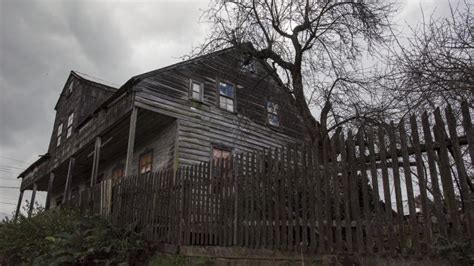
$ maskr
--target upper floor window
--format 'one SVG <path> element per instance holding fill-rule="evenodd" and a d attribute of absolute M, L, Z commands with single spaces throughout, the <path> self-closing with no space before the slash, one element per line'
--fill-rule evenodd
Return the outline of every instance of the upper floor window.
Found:
<path fill-rule="evenodd" d="M 227 83 L 223 82 L 219 82 L 219 107 L 230 112 L 234 112 L 235 110 L 235 89 L 234 85 Z"/>
<path fill-rule="evenodd" d="M 152 170 L 152 165 L 153 155 L 153 151 L 151 150 L 140 155 L 139 160 L 139 174 L 142 174 L 153 171 Z"/>
<path fill-rule="evenodd" d="M 66 138 L 69 138 L 72 134 L 72 127 L 74 119 L 74 113 L 71 113 L 68 117 L 67 129 Z"/>
<path fill-rule="evenodd" d="M 256 73 L 256 63 L 255 59 L 251 58 L 243 57 L 241 60 L 241 71 L 245 73 Z"/>
<path fill-rule="evenodd" d="M 203 100 L 203 87 L 204 87 L 202 83 L 192 80 L 191 79 L 190 86 L 190 95 L 191 99 L 202 102 Z"/>
<path fill-rule="evenodd" d="M 68 94 L 71 94 L 73 90 L 74 86 L 74 81 L 71 81 L 68 86 Z"/>
<path fill-rule="evenodd" d="M 58 125 L 57 132 L 57 146 L 60 146 L 61 142 L 63 127 L 63 123 L 61 123 Z"/>
<path fill-rule="evenodd" d="M 275 103 L 271 101 L 267 101 L 267 123 L 273 126 L 278 126 L 280 125 L 279 108 L 278 104 Z"/>

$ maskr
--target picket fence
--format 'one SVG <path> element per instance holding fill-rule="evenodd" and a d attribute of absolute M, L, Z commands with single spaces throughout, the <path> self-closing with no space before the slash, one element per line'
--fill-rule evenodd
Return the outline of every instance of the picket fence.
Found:
<path fill-rule="evenodd" d="M 432 254 L 448 243 L 465 244 L 469 250 L 474 239 L 473 185 L 474 169 L 474 134 L 469 106 L 465 102 L 458 122 L 449 106 L 442 115 L 440 108 L 432 114 L 424 113 L 420 120 L 411 115 L 408 126 L 403 119 L 397 124 L 382 125 L 377 128 L 362 128 L 355 135 L 350 131 L 316 141 L 314 145 L 293 145 L 246 154 L 236 154 L 229 158 L 176 169 L 166 169 L 147 174 L 130 176 L 117 180 L 105 180 L 84 193 L 91 194 L 92 204 L 84 200 L 75 200 L 81 210 L 92 210 L 119 224 L 130 224 L 150 240 L 176 245 L 191 245 L 260 248 L 323 254 Z"/>

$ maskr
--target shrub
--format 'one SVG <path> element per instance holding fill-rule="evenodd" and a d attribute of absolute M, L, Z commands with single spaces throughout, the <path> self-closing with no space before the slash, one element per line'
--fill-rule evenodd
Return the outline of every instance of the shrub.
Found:
<path fill-rule="evenodd" d="M 45 211 L 40 209 L 35 211 L 31 218 L 20 216 L 17 221 L 6 219 L 0 223 L 0 264 L 24 264 L 47 265 L 54 264 L 88 264 L 102 261 L 111 263 L 128 262 L 133 264 L 145 262 L 152 253 L 151 245 L 142 239 L 141 235 L 135 233 L 132 226 L 126 227 L 116 227 L 106 220 L 96 216 L 82 215 L 72 210 L 60 209 Z"/>

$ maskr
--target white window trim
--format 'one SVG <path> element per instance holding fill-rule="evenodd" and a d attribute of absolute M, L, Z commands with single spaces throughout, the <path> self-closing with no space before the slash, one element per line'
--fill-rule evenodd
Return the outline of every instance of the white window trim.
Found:
<path fill-rule="evenodd" d="M 189 89 L 189 95 L 190 99 L 194 101 L 203 102 L 204 96 L 204 83 L 191 79 L 190 78 Z M 194 92 L 193 87 L 194 84 L 199 84 L 200 88 L 199 97 L 199 99 L 194 98 L 193 96 Z"/>
<path fill-rule="evenodd" d="M 57 146 L 56 144 L 57 147 L 61 145 L 62 135 L 63 127 L 63 123 L 60 123 L 57 128 L 57 136 L 56 140 L 57 142 L 56 141 Z"/>
<path fill-rule="evenodd" d="M 280 127 L 281 125 L 280 107 L 279 104 L 274 101 L 270 100 L 266 100 L 265 105 L 266 119 L 266 123 L 271 126 L 276 127 Z M 273 104 L 278 106 L 277 111 L 275 112 L 269 112 L 268 109 L 268 104 L 269 102 L 273 103 Z M 278 119 L 278 125 L 275 125 L 271 123 L 269 118 L 271 115 L 276 116 Z"/>
<path fill-rule="evenodd" d="M 237 101 L 236 97 L 237 93 L 237 85 L 234 83 L 223 80 L 218 80 L 217 83 L 217 90 L 218 98 L 217 96 L 218 102 L 217 102 L 219 109 L 224 110 L 228 112 L 235 113 L 237 113 Z M 221 95 L 220 90 L 220 83 L 224 83 L 233 86 L 234 89 L 233 98 L 225 96 L 226 95 Z M 221 97 L 223 97 L 227 99 L 231 99 L 233 102 L 233 109 L 234 110 L 230 111 L 221 107 L 220 104 Z"/>
<path fill-rule="evenodd" d="M 72 127 L 74 120 L 74 112 L 73 112 L 69 114 L 68 119 L 66 133 L 66 139 L 68 139 L 72 134 Z"/>

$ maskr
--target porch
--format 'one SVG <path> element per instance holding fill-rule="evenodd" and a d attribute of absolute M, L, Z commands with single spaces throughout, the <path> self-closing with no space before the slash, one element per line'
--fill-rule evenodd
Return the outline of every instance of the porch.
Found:
<path fill-rule="evenodd" d="M 176 119 L 162 114 L 135 107 L 115 119 L 110 118 L 93 120 L 83 125 L 63 146 L 56 154 L 46 156 L 33 167 L 25 171 L 22 182 L 17 210 L 17 216 L 21 205 L 24 190 L 32 190 L 31 202 L 35 201 L 36 191 L 47 191 L 47 197 L 45 205 L 46 209 L 56 207 L 68 201 L 79 200 L 91 200 L 83 198 L 81 192 L 102 181 L 116 179 L 122 176 L 138 173 L 140 155 L 148 151 L 153 152 L 151 167 L 172 168 L 174 161 L 174 150 L 176 135 Z M 110 126 L 106 127 L 95 123 L 109 121 Z M 31 215 L 31 207 L 27 215 Z M 69 152 L 75 148 L 75 152 Z M 64 155 L 68 158 L 60 158 Z"/>

